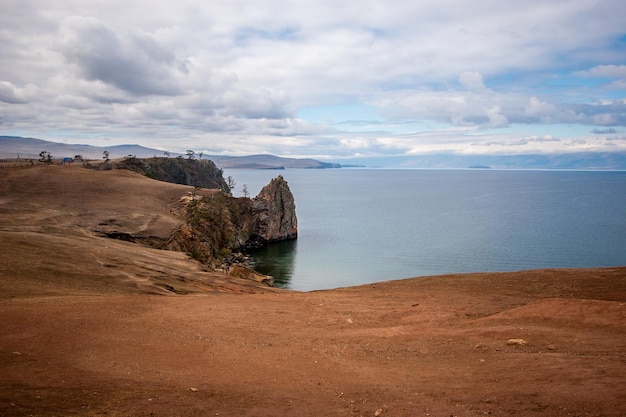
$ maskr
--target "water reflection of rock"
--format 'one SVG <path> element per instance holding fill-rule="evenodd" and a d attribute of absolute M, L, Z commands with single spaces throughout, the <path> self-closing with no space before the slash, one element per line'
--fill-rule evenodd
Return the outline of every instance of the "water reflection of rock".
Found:
<path fill-rule="evenodd" d="M 249 253 L 253 260 L 253 269 L 260 273 L 274 277 L 274 287 L 288 288 L 290 284 L 293 275 L 295 263 L 295 257 L 297 249 L 297 240 L 288 240 L 269 244 L 261 248 L 252 250 Z"/>

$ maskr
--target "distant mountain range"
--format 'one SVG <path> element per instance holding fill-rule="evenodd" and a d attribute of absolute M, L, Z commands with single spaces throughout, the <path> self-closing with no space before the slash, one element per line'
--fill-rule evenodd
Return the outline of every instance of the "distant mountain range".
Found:
<path fill-rule="evenodd" d="M 65 157 L 73 157 L 76 155 L 81 155 L 87 159 L 102 159 L 104 150 L 110 152 L 110 158 L 120 158 L 124 156 L 131 155 L 139 157 L 163 156 L 163 151 L 147 148 L 137 145 L 119 145 L 107 147 L 99 147 L 88 145 L 59 143 L 39 139 L 8 136 L 0 136 L 0 158 L 33 158 L 38 159 L 40 152 L 45 151 L 50 152 L 53 158 L 58 159 Z"/>
<path fill-rule="evenodd" d="M 582 170 L 626 170 L 626 152 L 587 152 L 583 153 L 500 155 L 462 155 L 449 153 L 402 156 L 359 158 L 344 159 L 326 162 L 308 158 L 286 158 L 270 155 L 229 156 L 219 155 L 202 155 L 202 159 L 211 159 L 219 168 L 230 169 L 285 169 L 294 168 L 311 169 L 353 167 L 388 168 L 443 169 L 559 169 Z M 132 155 L 140 158 L 161 157 L 165 155 L 164 151 L 136 145 L 118 145 L 106 147 L 59 143 L 39 139 L 8 136 L 0 136 L 0 158 L 29 158 L 38 159 L 40 151 L 50 152 L 54 158 L 73 157 L 78 154 L 88 159 L 102 159 L 104 151 L 108 151 L 111 159 Z M 170 157 L 187 156 L 182 154 L 171 152 Z"/>
<path fill-rule="evenodd" d="M 314 159 L 307 158 L 303 159 L 295 158 L 285 158 L 272 155 L 229 156 L 213 155 L 208 155 L 203 158 L 210 159 L 219 167 L 227 169 L 271 169 L 294 168 L 313 169 L 336 168 L 341 168 L 341 165 L 337 163 L 322 162 Z"/>
<path fill-rule="evenodd" d="M 140 158 L 165 157 L 165 151 L 145 147 L 138 145 L 118 145 L 106 147 L 100 147 L 89 145 L 58 143 L 39 139 L 8 136 L 0 136 L 0 158 L 13 158 L 38 159 L 41 151 L 49 151 L 54 159 L 58 159 L 80 155 L 84 158 L 99 160 L 103 158 L 103 152 L 108 150 L 110 159 L 120 158 L 130 155 Z M 203 154 L 201 159 L 211 159 L 219 168 L 232 169 L 276 169 L 297 168 L 308 169 L 341 168 L 339 164 L 318 161 L 314 159 L 284 158 L 272 155 L 228 156 Z M 170 152 L 168 156 L 173 157 L 181 156 L 186 157 L 186 155 Z"/>

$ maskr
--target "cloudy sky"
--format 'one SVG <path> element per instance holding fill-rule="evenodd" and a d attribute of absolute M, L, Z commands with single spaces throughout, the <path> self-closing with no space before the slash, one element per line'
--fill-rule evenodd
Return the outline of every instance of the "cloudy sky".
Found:
<path fill-rule="evenodd" d="M 103 146 L 131 143 L 177 152 L 192 149 L 206 153 L 239 155 L 261 153 L 334 159 L 352 156 L 403 155 L 437 152 L 518 154 L 523 152 L 626 151 L 626 1 L 620 0 L 467 0 L 328 0 L 308 1 L 253 0 L 54 0 L 1 0 L 0 5 L 0 135 L 26 136 L 63 142 Z"/>

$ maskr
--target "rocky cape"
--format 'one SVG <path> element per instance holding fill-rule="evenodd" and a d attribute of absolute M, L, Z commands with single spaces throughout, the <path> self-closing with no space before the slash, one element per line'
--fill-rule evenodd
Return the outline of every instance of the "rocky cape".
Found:
<path fill-rule="evenodd" d="M 295 201 L 287 183 L 280 174 L 261 190 L 255 198 L 235 197 L 223 192 L 213 192 L 206 194 L 193 193 L 185 198 L 185 205 L 182 213 L 185 222 L 167 245 L 168 249 L 179 250 L 190 254 L 195 258 L 215 269 L 230 270 L 233 263 L 240 263 L 242 256 L 235 252 L 254 247 L 258 247 L 274 242 L 297 239 L 298 230 Z M 260 281 L 267 282 L 264 276 Z"/>
<path fill-rule="evenodd" d="M 206 271 L 230 272 L 234 264 L 241 264 L 231 272 L 238 277 L 271 284 L 272 279 L 249 270 L 243 274 L 245 259 L 239 252 L 248 247 L 265 245 L 272 242 L 297 238 L 297 221 L 294 198 L 286 181 L 280 176 L 271 181 L 255 198 L 235 197 L 221 188 L 223 180 L 217 182 L 217 188 L 208 188 L 158 181 L 126 169 L 92 170 L 75 164 L 71 166 L 44 165 L 2 169 L 2 179 L 0 186 L 3 214 L 2 231 L 22 233 L 26 231 L 65 237 L 69 235 L 88 235 L 95 238 L 108 238 L 154 249 L 182 252 L 201 263 Z M 167 160 L 164 166 L 182 170 L 181 178 L 213 178 L 219 170 L 207 161 L 187 161 L 183 164 L 171 165 Z M 188 165 L 195 168 L 189 171 L 184 168 Z M 173 290 L 177 286 L 168 284 Z"/>

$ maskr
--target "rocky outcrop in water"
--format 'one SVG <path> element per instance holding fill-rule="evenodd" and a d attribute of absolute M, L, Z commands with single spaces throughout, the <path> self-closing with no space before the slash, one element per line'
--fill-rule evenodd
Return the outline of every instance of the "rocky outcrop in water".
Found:
<path fill-rule="evenodd" d="M 297 222 L 294 197 L 283 177 L 279 176 L 266 185 L 255 198 L 251 199 L 246 197 L 236 198 L 227 193 L 216 191 L 208 195 L 195 195 L 189 197 L 184 210 L 185 221 L 168 245 L 168 249 L 183 251 L 214 269 L 229 269 L 229 260 L 234 253 L 245 248 L 259 247 L 272 242 L 297 239 Z"/>
<path fill-rule="evenodd" d="M 252 235 L 248 243 L 259 244 L 278 241 L 297 239 L 297 221 L 294 197 L 289 188 L 287 183 L 282 176 L 278 176 L 262 189 L 258 195 L 252 200 L 251 213 L 254 219 L 254 226 Z"/>

